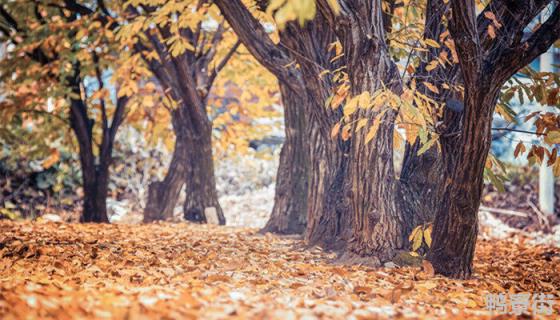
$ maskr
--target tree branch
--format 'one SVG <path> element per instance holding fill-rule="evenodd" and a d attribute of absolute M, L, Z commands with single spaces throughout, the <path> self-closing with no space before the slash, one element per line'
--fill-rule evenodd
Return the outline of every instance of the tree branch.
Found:
<path fill-rule="evenodd" d="M 463 74 L 463 78 L 467 86 L 472 86 L 476 83 L 482 64 L 482 54 L 478 30 L 476 20 L 476 5 L 474 0 L 451 0 L 452 14 L 450 24 L 450 31 L 456 45 L 459 56 L 459 60 Z"/>
<path fill-rule="evenodd" d="M 499 80 L 505 81 L 515 74 L 519 70 L 547 51 L 556 41 L 560 39 L 560 5 L 558 5 L 547 21 L 540 26 L 528 39 L 519 45 L 513 48 L 504 50 L 497 60 L 496 65 L 496 74 Z"/>
<path fill-rule="evenodd" d="M 282 82 L 288 86 L 294 93 L 299 94 L 300 86 L 294 86 L 294 83 L 301 82 L 301 73 L 292 65 L 293 60 L 289 53 L 285 49 L 278 46 L 271 40 L 261 23 L 254 17 L 241 0 L 214 0 L 214 2 L 219 8 L 222 13 L 241 41 L 259 62 L 272 73 Z"/>
<path fill-rule="evenodd" d="M 214 69 L 211 74 L 208 80 L 207 92 L 208 91 L 209 92 L 212 85 L 219 72 L 225 67 L 227 63 L 233 56 L 241 44 L 242 43 L 238 40 L 225 56 Z"/>

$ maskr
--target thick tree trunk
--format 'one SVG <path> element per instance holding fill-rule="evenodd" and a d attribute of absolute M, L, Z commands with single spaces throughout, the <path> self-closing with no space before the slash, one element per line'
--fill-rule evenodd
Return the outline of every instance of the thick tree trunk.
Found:
<path fill-rule="evenodd" d="M 469 278 L 474 270 L 472 266 L 478 230 L 478 211 L 483 189 L 483 177 L 486 160 L 491 144 L 491 131 L 492 117 L 498 94 L 499 88 L 485 95 L 483 89 L 479 88 L 479 92 L 467 89 L 465 93 L 465 113 L 460 135 L 442 139 L 442 159 L 445 172 L 445 183 L 443 197 L 436 213 L 434 224 L 432 246 L 428 254 L 428 258 L 431 262 L 436 272 L 450 277 L 464 279 Z"/>
<path fill-rule="evenodd" d="M 184 218 L 189 221 L 200 223 L 208 223 L 225 225 L 226 220 L 218 200 L 218 196 L 216 188 L 212 147 L 212 124 L 209 122 L 196 126 L 199 130 L 186 130 L 184 139 L 188 149 L 185 182 L 185 189 L 186 197 L 184 205 Z"/>
<path fill-rule="evenodd" d="M 352 236 L 346 252 L 350 262 L 354 261 L 374 265 L 378 265 L 391 259 L 405 245 L 404 224 L 405 217 L 397 208 L 395 203 L 396 181 L 393 164 L 393 145 L 394 123 L 396 112 L 388 104 L 381 109 L 373 110 L 367 106 L 363 106 L 347 117 L 346 122 L 352 124 L 350 131 L 349 148 L 342 153 L 345 170 L 343 189 L 339 196 L 348 197 L 350 206 L 347 215 L 352 222 Z M 351 90 L 352 98 L 366 91 L 373 95 L 376 91 L 387 89 L 399 94 L 403 91 L 400 75 L 385 46 L 385 34 L 380 0 L 366 3 L 345 0 L 339 15 L 333 14 L 327 1 L 318 1 L 321 10 L 325 15 L 331 27 L 336 33 L 342 44 Z M 367 128 L 356 131 L 356 126 L 359 119 L 369 119 L 370 126 L 376 117 L 381 117 L 379 127 L 373 140 L 366 142 Z"/>
<path fill-rule="evenodd" d="M 181 190 L 185 184 L 186 167 L 188 163 L 188 155 L 189 151 L 186 142 L 186 138 L 181 127 L 189 124 L 182 123 L 177 111 L 172 113 L 172 121 L 176 138 L 173 154 L 167 173 L 163 181 L 156 181 L 150 184 L 148 193 L 148 197 L 144 213 L 144 222 L 149 222 L 169 219 L 173 217 L 173 212 L 177 204 Z"/>
<path fill-rule="evenodd" d="M 348 163 L 345 155 L 348 155 L 349 144 L 334 140 L 324 133 L 318 122 L 311 122 L 308 126 L 308 135 L 310 150 L 310 175 L 308 193 L 308 224 L 305 236 L 306 242 L 310 245 L 318 245 L 326 249 L 341 251 L 345 249 L 351 236 L 352 217 L 350 213 L 350 201 L 349 194 L 345 192 L 345 179 L 348 173 Z"/>
<path fill-rule="evenodd" d="M 170 165 L 167 173 L 163 181 L 156 181 L 150 184 L 148 192 L 148 197 L 144 213 L 144 222 L 146 223 L 161 220 L 166 220 L 173 217 L 173 212 L 177 204 L 180 192 L 184 185 L 186 168 L 185 167 L 187 156 L 187 150 L 184 143 L 180 140 L 176 140 L 175 147 Z"/>
<path fill-rule="evenodd" d="M 309 156 L 308 142 L 305 135 L 306 123 L 305 105 L 307 101 L 299 96 L 292 94 L 285 85 L 280 84 L 281 91 L 284 108 L 284 117 L 286 138 L 280 154 L 279 167 L 277 173 L 274 206 L 269 220 L 261 232 L 270 232 L 282 234 L 302 234 L 306 227 Z"/>
<path fill-rule="evenodd" d="M 150 186 L 147 203 L 144 213 L 144 222 L 168 219 L 172 217 L 182 188 L 184 187 L 186 197 L 183 207 L 183 215 L 186 220 L 199 223 L 206 223 L 225 224 L 225 217 L 219 204 L 214 173 L 214 167 L 212 151 L 212 131 L 210 121 L 194 124 L 195 118 L 189 116 L 191 111 L 186 105 L 174 111 L 172 115 L 173 126 L 176 137 L 174 153 L 166 176 L 163 181 L 154 182 Z"/>

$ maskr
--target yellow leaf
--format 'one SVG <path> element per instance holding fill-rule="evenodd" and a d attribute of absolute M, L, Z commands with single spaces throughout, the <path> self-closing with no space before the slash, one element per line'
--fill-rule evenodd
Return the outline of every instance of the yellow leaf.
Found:
<path fill-rule="evenodd" d="M 437 87 L 431 83 L 429 82 L 424 81 L 423 83 L 426 87 L 428 89 L 433 92 L 437 94 L 439 94 L 439 91 Z"/>
<path fill-rule="evenodd" d="M 355 132 L 357 132 L 361 129 L 367 124 L 368 120 L 367 118 L 364 118 L 360 119 L 357 123 L 356 127 Z"/>
<path fill-rule="evenodd" d="M 328 3 L 331 8 L 336 15 L 338 15 L 340 11 L 340 6 L 337 0 L 328 0 Z"/>
<path fill-rule="evenodd" d="M 381 112 L 383 113 L 378 114 L 374 120 L 373 124 L 370 127 L 365 139 L 365 143 L 369 143 L 370 141 L 374 139 L 379 128 L 382 116 L 385 113 Z"/>
<path fill-rule="evenodd" d="M 351 126 L 352 125 L 348 124 L 344 126 L 342 130 L 341 137 L 343 141 L 347 141 L 350 137 L 350 134 Z"/>
<path fill-rule="evenodd" d="M 358 98 L 358 105 L 362 108 L 368 108 L 370 105 L 371 97 L 369 92 L 367 91 L 365 91 L 359 95 Z"/>
<path fill-rule="evenodd" d="M 56 149 L 51 149 L 51 153 L 48 158 L 43 161 L 42 165 L 44 169 L 48 169 L 58 162 L 60 158 L 60 154 L 58 150 Z"/>
<path fill-rule="evenodd" d="M 438 135 L 434 134 L 432 138 L 422 146 L 420 150 L 418 150 L 418 155 L 421 155 L 427 151 L 438 141 L 439 137 Z"/>
<path fill-rule="evenodd" d="M 418 226 L 414 229 L 413 230 L 409 236 L 409 241 L 412 242 L 418 232 L 421 232 L 422 226 L 420 225 Z"/>
<path fill-rule="evenodd" d="M 343 110 L 344 116 L 348 117 L 349 116 L 353 114 L 357 109 L 358 103 L 358 97 L 354 97 L 350 99 L 344 107 Z"/>
<path fill-rule="evenodd" d="M 547 133 L 544 139 L 544 140 L 547 144 L 552 145 L 560 143 L 560 130 L 555 130 Z"/>
<path fill-rule="evenodd" d="M 416 233 L 413 240 L 412 249 L 413 251 L 417 251 L 421 246 L 423 241 L 423 231 L 422 233 L 421 231 Z"/>
<path fill-rule="evenodd" d="M 553 167 L 553 173 L 555 177 L 560 177 L 560 158 L 558 158 L 555 163 Z"/>
<path fill-rule="evenodd" d="M 432 241 L 432 225 L 429 226 L 429 227 L 424 230 L 424 240 L 428 246 L 429 247 L 431 247 Z"/>
<path fill-rule="evenodd" d="M 431 71 L 435 69 L 438 65 L 438 61 L 436 60 L 432 60 L 426 67 L 426 71 Z"/>
<path fill-rule="evenodd" d="M 341 127 L 341 123 L 340 122 L 338 123 L 332 128 L 331 133 L 331 138 L 335 138 L 336 136 L 339 132 Z"/>
<path fill-rule="evenodd" d="M 393 149 L 396 150 L 400 149 L 402 145 L 403 139 L 400 133 L 396 130 L 394 130 L 393 135 Z"/>
<path fill-rule="evenodd" d="M 425 39 L 424 42 L 429 46 L 436 48 L 440 48 L 440 44 L 434 40 L 432 39 Z"/>

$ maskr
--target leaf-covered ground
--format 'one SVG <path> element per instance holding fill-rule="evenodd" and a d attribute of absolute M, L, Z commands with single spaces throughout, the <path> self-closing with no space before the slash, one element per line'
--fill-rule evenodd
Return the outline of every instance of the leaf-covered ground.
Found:
<path fill-rule="evenodd" d="M 431 275 L 418 267 L 373 269 L 362 266 L 340 266 L 332 263 L 333 254 L 325 253 L 316 248 L 306 249 L 299 239 L 269 235 L 258 235 L 254 229 L 250 229 L 184 224 L 160 224 L 139 226 L 123 225 L 89 225 L 30 222 L 17 223 L 0 221 L 0 319 L 49 319 L 102 318 L 139 319 L 150 318 L 185 319 L 260 318 L 293 319 L 305 316 L 312 318 L 352 318 L 359 319 L 401 317 L 490 318 L 490 313 L 486 311 L 484 298 L 487 293 L 510 292 L 551 293 L 560 296 L 560 248 L 527 246 L 521 241 L 479 241 L 475 265 L 476 271 L 475 280 L 455 281 Z M 556 300 L 554 317 L 560 316 L 560 303 Z"/>

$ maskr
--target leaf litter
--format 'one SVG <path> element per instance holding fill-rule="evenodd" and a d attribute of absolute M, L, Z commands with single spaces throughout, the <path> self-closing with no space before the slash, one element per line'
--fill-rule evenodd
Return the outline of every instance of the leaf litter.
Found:
<path fill-rule="evenodd" d="M 485 307 L 485 295 L 492 293 L 551 293 L 560 298 L 560 249 L 548 246 L 536 246 L 518 238 L 511 240 L 478 240 L 474 280 L 460 281 L 434 276 L 432 266 L 426 261 L 419 267 L 405 267 L 374 269 L 364 266 L 347 266 L 334 263 L 335 254 L 316 248 L 307 248 L 301 239 L 268 234 L 260 236 L 256 229 L 187 224 L 114 225 L 71 224 L 44 222 L 18 222 L 0 221 L 0 319 L 242 319 L 322 319 L 428 318 L 441 317 L 452 319 L 474 318 L 489 319 L 492 315 Z M 560 304 L 556 300 L 554 316 L 560 315 Z"/>

